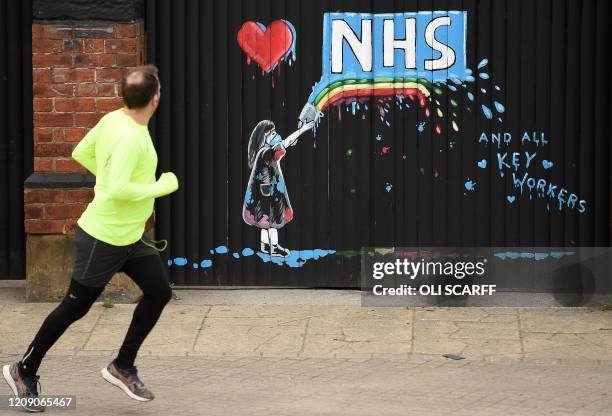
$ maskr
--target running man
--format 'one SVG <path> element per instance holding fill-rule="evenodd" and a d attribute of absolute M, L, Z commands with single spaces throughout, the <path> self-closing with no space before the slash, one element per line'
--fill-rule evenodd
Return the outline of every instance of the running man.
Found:
<path fill-rule="evenodd" d="M 37 385 L 39 378 L 36 374 L 44 356 L 70 325 L 85 315 L 115 273 L 124 272 L 142 289 L 143 296 L 134 310 L 132 321 L 116 358 L 101 371 L 104 379 L 123 390 L 129 397 L 141 401 L 151 401 L 155 396 L 139 379 L 134 362 L 140 346 L 156 323 L 172 294 L 166 270 L 156 246 L 146 239 L 144 232 L 147 220 L 153 213 L 155 199 L 178 190 L 178 180 L 172 172 L 165 172 L 156 181 L 157 155 L 147 127 L 159 103 L 160 97 L 160 84 L 156 67 L 148 65 L 134 69 L 122 80 L 123 108 L 105 115 L 74 149 L 72 157 L 96 176 L 95 196 L 78 221 L 75 233 L 75 264 L 68 291 L 61 302 L 47 317 L 20 361 L 3 367 L 3 375 L 16 396 L 23 397 L 34 397 L 38 395 Z M 30 407 L 29 411 L 43 411 L 45 407 Z"/>

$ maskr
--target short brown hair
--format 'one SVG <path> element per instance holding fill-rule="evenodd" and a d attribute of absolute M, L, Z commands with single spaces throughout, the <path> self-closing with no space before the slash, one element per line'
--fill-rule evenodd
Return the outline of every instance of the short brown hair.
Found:
<path fill-rule="evenodd" d="M 158 71 L 157 67 L 153 65 L 144 65 L 136 68 L 132 70 L 122 79 L 121 86 L 124 104 L 129 108 L 140 108 L 145 107 L 159 90 L 160 84 L 159 85 Z"/>

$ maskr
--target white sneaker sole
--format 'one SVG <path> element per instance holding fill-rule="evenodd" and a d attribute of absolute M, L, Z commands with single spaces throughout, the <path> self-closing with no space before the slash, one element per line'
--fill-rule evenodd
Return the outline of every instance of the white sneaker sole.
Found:
<path fill-rule="evenodd" d="M 129 389 L 122 381 L 115 377 L 108 371 L 105 366 L 101 371 L 102 376 L 106 381 L 115 386 L 119 388 L 127 395 L 131 398 L 138 401 L 145 402 L 150 401 L 153 399 L 144 398 L 136 395 L 132 392 Z"/>
<path fill-rule="evenodd" d="M 3 368 L 3 375 L 5 380 L 13 392 L 13 393 L 15 397 L 19 397 L 18 394 L 17 388 L 12 377 L 10 373 L 10 365 L 4 365 Z M 24 409 L 28 411 L 33 413 L 36 412 L 42 412 L 45 410 L 43 409 L 31 409 L 27 407 L 23 406 L 22 406 Z"/>

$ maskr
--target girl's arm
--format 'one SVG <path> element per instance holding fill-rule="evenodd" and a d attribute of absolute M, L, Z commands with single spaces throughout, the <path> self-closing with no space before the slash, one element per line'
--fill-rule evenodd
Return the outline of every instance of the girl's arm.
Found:
<path fill-rule="evenodd" d="M 294 132 L 281 142 L 283 146 L 283 147 L 288 148 L 286 147 L 291 146 L 295 145 L 300 135 L 301 135 L 312 128 L 316 122 L 312 121 L 310 122 L 305 124 L 300 127 L 299 129 Z"/>

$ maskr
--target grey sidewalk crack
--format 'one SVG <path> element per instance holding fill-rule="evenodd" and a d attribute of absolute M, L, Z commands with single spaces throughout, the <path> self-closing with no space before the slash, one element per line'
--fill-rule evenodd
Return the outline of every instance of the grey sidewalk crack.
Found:
<path fill-rule="evenodd" d="M 102 312 L 100 313 L 96 319 L 92 328 L 83 344 L 81 349 L 83 350 L 85 349 L 93 334 L 102 316 L 107 312 L 107 308 L 103 308 Z"/>
<path fill-rule="evenodd" d="M 191 351 L 195 351 L 195 347 L 196 345 L 203 328 L 204 323 L 208 315 L 212 308 L 212 306 L 209 306 L 203 315 L 202 319 L 199 324 L 199 325 L 196 330 L 196 335 L 193 342 L 191 347 Z"/>
<path fill-rule="evenodd" d="M 313 317 L 308 317 L 307 322 L 305 327 L 304 332 L 302 336 L 302 344 L 298 354 L 302 354 L 304 352 L 306 344 L 306 340 L 308 333 L 310 325 L 311 319 Z"/>

